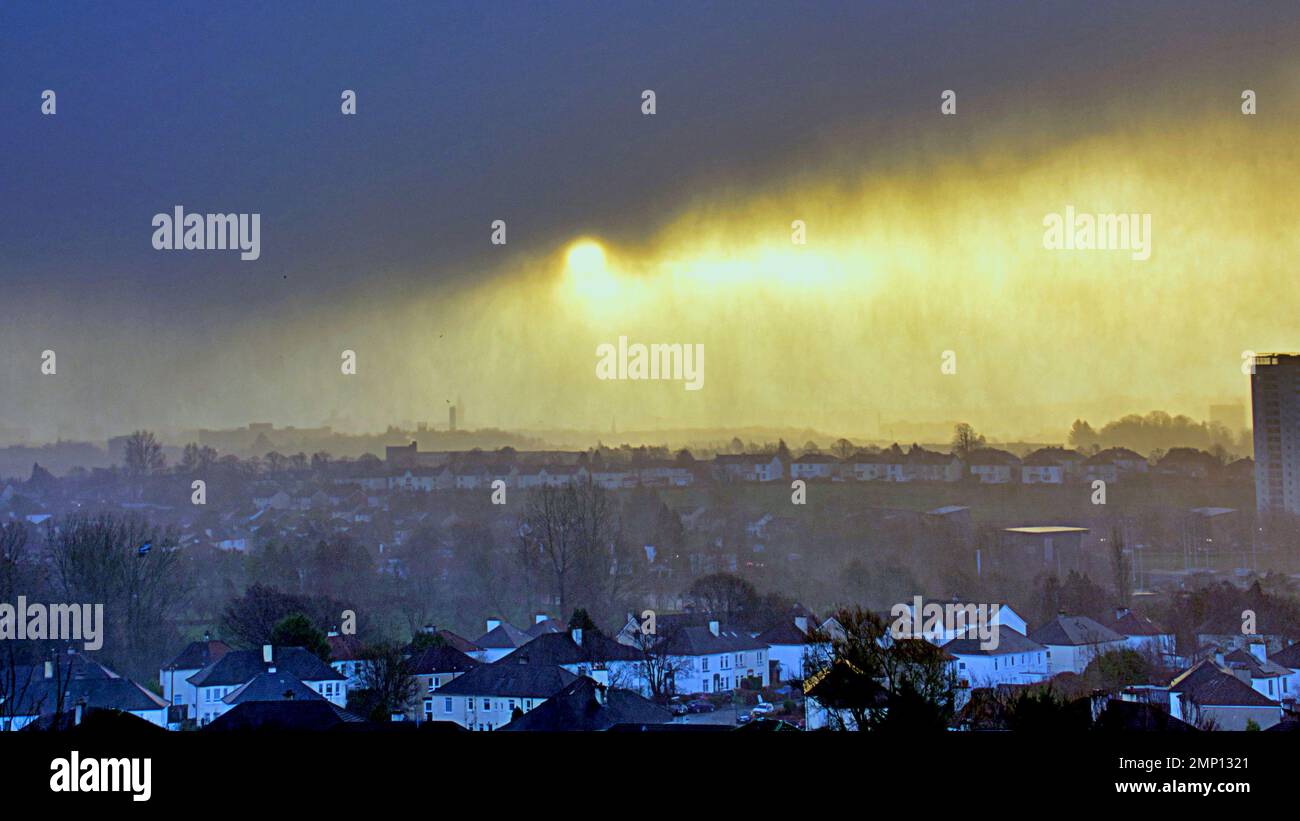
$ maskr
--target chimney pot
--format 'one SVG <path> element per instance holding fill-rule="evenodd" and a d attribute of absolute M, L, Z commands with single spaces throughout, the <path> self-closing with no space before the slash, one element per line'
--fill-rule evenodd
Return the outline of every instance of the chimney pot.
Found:
<path fill-rule="evenodd" d="M 1265 642 L 1261 641 L 1252 641 L 1249 645 L 1249 650 L 1252 655 L 1262 663 L 1267 660 L 1267 646 Z"/>

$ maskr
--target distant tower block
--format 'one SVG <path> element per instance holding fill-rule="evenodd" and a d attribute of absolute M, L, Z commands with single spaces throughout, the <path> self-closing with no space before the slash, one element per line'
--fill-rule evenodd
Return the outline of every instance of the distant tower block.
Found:
<path fill-rule="evenodd" d="M 1273 509 L 1300 515 L 1300 354 L 1260 354 L 1255 357 L 1251 385 L 1257 510 L 1261 511 Z"/>
<path fill-rule="evenodd" d="M 449 430 L 453 432 L 457 431 L 457 409 L 455 405 L 449 406 Z"/>

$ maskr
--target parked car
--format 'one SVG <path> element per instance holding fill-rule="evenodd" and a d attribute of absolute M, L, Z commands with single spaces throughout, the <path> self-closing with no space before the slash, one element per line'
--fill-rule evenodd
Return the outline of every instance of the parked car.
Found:
<path fill-rule="evenodd" d="M 766 716 L 776 712 L 776 707 L 772 703 L 766 702 L 761 702 L 752 708 L 752 713 L 756 716 Z"/>
<path fill-rule="evenodd" d="M 688 705 L 684 703 L 677 702 L 669 705 L 670 712 L 675 716 L 682 716 L 688 714 L 690 711 Z"/>
<path fill-rule="evenodd" d="M 696 699 L 687 704 L 690 713 L 704 713 L 713 712 L 717 709 L 711 702 L 701 699 Z"/>
<path fill-rule="evenodd" d="M 743 712 L 738 715 L 737 722 L 740 724 L 746 724 L 750 722 L 753 718 L 753 714 L 750 712 Z"/>

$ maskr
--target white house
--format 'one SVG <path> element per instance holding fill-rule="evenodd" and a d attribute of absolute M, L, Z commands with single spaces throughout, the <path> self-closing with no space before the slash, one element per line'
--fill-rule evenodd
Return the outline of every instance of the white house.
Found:
<path fill-rule="evenodd" d="M 978 479 L 979 483 L 1003 484 L 1015 481 L 1020 463 L 1019 459 L 1011 453 L 996 449 L 986 448 L 972 451 L 967 457 L 966 461 L 970 474 Z"/>
<path fill-rule="evenodd" d="M 739 455 L 719 455 L 714 458 L 713 468 L 718 478 L 724 480 L 750 482 L 768 482 L 780 480 L 785 476 L 784 464 L 778 455 L 741 454 Z"/>
<path fill-rule="evenodd" d="M 1049 676 L 1064 672 L 1082 673 L 1093 659 L 1104 653 L 1123 648 L 1125 644 L 1125 637 L 1085 616 L 1072 616 L 1061 615 L 1031 632 L 1029 638 L 1047 648 Z"/>
<path fill-rule="evenodd" d="M 528 712 L 577 679 L 576 675 L 556 665 L 534 665 L 517 658 L 514 662 L 482 665 L 460 675 L 437 690 L 433 697 L 431 720 L 452 721 L 470 730 L 491 731 L 508 724 L 516 715 Z"/>
<path fill-rule="evenodd" d="M 998 625 L 996 647 L 984 647 L 984 642 L 976 636 L 955 638 L 942 645 L 942 649 L 957 660 L 954 665 L 960 689 L 969 689 L 997 686 L 1003 684 L 1029 684 L 1041 681 L 1048 677 L 1047 647 L 1006 625 Z"/>
<path fill-rule="evenodd" d="M 167 727 L 168 704 L 163 699 L 136 683 L 77 653 L 71 653 L 37 665 L 19 665 L 13 668 L 15 697 L 13 703 L 6 703 L 0 711 L 0 730 L 18 730 L 44 717 L 67 716 L 78 708 L 107 709 L 127 712 L 163 728 Z"/>
<path fill-rule="evenodd" d="M 197 713 L 200 724 L 207 724 L 226 712 L 232 706 L 225 698 L 263 673 L 287 673 L 338 707 L 346 707 L 348 686 L 346 677 L 332 668 L 315 655 L 300 647 L 275 647 L 264 645 L 260 652 L 251 650 L 230 651 L 189 678 L 188 682 L 197 689 L 198 697 Z"/>
<path fill-rule="evenodd" d="M 1169 686 L 1170 714 L 1192 725 L 1205 729 L 1236 731 L 1246 730 L 1252 723 L 1264 731 L 1282 720 L 1281 704 L 1261 694 L 1247 682 L 1244 668 L 1238 668 L 1236 674 L 1223 669 L 1213 659 L 1205 659 L 1177 676 Z"/>
<path fill-rule="evenodd" d="M 808 617 L 800 614 L 760 634 L 757 639 L 768 646 L 768 659 L 776 664 L 776 681 L 802 681 L 805 677 L 810 653 L 813 661 L 826 657 L 829 653 L 829 647 L 824 643 L 818 643 L 811 641 L 809 634 L 810 629 Z"/>
<path fill-rule="evenodd" d="M 738 689 L 745 678 L 759 678 L 764 688 L 770 684 L 768 645 L 747 633 L 720 630 L 719 621 L 710 621 L 707 627 L 699 626 L 681 627 L 665 638 L 663 652 L 669 653 L 680 661 L 674 673 L 673 689 L 679 693 L 713 693 Z"/>
<path fill-rule="evenodd" d="M 828 480 L 833 478 L 837 472 L 839 461 L 834 457 L 829 455 L 816 453 L 807 453 L 791 461 L 791 478 L 809 480 L 820 479 Z"/>
<path fill-rule="evenodd" d="M 1290 645 L 1279 651 L 1267 656 L 1268 660 L 1289 670 L 1289 674 L 1286 678 L 1283 685 L 1283 701 L 1296 701 L 1300 696 L 1300 643 Z"/>
<path fill-rule="evenodd" d="M 907 471 L 907 459 L 897 444 L 875 455 L 860 451 L 850 458 L 850 473 L 856 481 L 884 481 L 903 482 L 908 480 Z"/>
<path fill-rule="evenodd" d="M 1144 655 L 1158 660 L 1167 665 L 1176 660 L 1175 636 L 1148 618 L 1134 613 L 1128 608 L 1117 608 L 1115 618 L 1106 624 L 1108 628 L 1125 637 L 1124 645 Z"/>
<path fill-rule="evenodd" d="M 644 655 L 632 647 L 599 634 L 574 628 L 567 631 L 540 634 L 502 659 L 499 664 L 523 663 L 536 666 L 558 666 L 575 675 L 591 677 L 606 685 L 648 694 L 649 686 L 644 673 Z"/>
<path fill-rule="evenodd" d="M 197 719 L 198 690 L 188 679 L 229 652 L 231 648 L 222 641 L 214 641 L 205 637 L 205 640 L 192 642 L 187 645 L 176 658 L 160 669 L 159 681 L 163 690 L 163 698 L 169 705 L 186 707 L 186 718 Z"/>

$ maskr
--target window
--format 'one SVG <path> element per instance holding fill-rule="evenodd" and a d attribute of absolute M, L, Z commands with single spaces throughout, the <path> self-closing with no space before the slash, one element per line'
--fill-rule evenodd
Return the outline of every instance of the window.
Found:
<path fill-rule="evenodd" d="M 508 699 L 508 709 L 513 713 L 516 707 L 516 699 Z"/>
<path fill-rule="evenodd" d="M 702 671 L 707 672 L 709 671 L 709 660 L 707 656 L 701 658 L 701 667 Z"/>
<path fill-rule="evenodd" d="M 491 711 L 491 701 L 487 698 L 483 698 L 483 711 Z"/>
<path fill-rule="evenodd" d="M 452 707 L 453 698 L 444 698 L 444 713 L 451 713 L 453 708 Z"/>
<path fill-rule="evenodd" d="M 467 709 L 471 711 L 475 709 L 475 703 L 473 697 L 467 697 Z"/>

